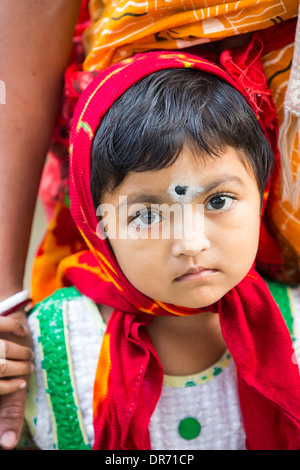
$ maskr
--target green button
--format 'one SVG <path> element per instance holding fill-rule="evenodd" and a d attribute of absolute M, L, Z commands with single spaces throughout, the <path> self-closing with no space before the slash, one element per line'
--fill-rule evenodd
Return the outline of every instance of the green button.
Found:
<path fill-rule="evenodd" d="M 189 417 L 182 420 L 179 424 L 178 430 L 180 435 L 183 439 L 189 440 L 194 439 L 199 436 L 199 435 L 201 431 L 201 426 L 198 420 L 194 418 Z"/>

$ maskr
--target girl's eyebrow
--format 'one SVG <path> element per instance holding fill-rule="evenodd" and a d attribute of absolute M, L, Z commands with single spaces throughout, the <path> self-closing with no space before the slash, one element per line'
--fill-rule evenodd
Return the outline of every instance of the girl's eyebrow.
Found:
<path fill-rule="evenodd" d="M 116 210 L 118 211 L 124 207 L 132 204 L 141 203 L 162 204 L 167 202 L 164 198 L 157 195 L 142 193 L 131 193 L 124 199 L 117 208 Z"/>
<path fill-rule="evenodd" d="M 118 211 L 124 207 L 133 204 L 141 203 L 162 204 L 168 202 L 165 198 L 158 195 L 142 193 L 130 193 L 120 204 L 116 210 Z M 242 186 L 246 185 L 245 184 L 242 179 L 237 176 L 225 174 L 219 179 L 209 183 L 205 185 L 201 185 L 202 189 L 200 194 L 204 194 L 208 193 L 222 184 L 227 183 L 236 184 Z M 185 182 L 185 186 L 189 185 Z"/>
<path fill-rule="evenodd" d="M 224 183 L 230 183 L 237 184 L 241 186 L 245 186 L 245 182 L 240 178 L 238 176 L 226 174 L 223 177 L 208 184 L 207 185 L 203 185 L 203 193 L 207 193 Z"/>

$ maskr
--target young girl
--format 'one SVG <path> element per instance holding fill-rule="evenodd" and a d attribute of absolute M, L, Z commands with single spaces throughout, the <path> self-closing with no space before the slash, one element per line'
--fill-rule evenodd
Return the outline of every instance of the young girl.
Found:
<path fill-rule="evenodd" d="M 260 236 L 261 214 L 264 209 L 273 159 L 274 142 L 263 122 L 267 102 L 269 123 L 272 108 L 267 90 L 259 96 L 260 108 L 255 93 L 250 93 L 219 66 L 196 55 L 166 51 L 141 54 L 112 66 L 96 78 L 80 99 L 74 117 L 70 150 L 70 191 L 72 216 L 87 244 L 87 249 L 63 261 L 60 266 L 60 290 L 36 306 L 29 319 L 35 346 L 36 374 L 32 377 L 27 407 L 27 420 L 38 447 L 45 449 L 211 449 L 300 449 L 300 380 L 291 334 L 297 339 L 300 315 L 298 290 L 263 280 L 254 268 Z"/>

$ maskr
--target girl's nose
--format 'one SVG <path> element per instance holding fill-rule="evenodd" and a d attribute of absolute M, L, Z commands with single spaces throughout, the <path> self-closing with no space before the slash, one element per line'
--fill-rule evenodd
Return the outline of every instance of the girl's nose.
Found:
<path fill-rule="evenodd" d="M 183 217 L 181 223 L 177 220 L 174 226 L 174 237 L 172 250 L 175 257 L 183 254 L 189 256 L 194 256 L 210 247 L 210 243 L 206 233 L 205 227 L 204 204 L 199 204 L 195 207 L 191 204 L 185 204 L 184 206 Z"/>

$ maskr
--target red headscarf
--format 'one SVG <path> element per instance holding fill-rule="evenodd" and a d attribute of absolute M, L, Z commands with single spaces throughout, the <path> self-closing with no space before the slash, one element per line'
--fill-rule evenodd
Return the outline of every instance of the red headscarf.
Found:
<path fill-rule="evenodd" d="M 224 70 L 229 59 L 225 52 L 222 67 L 197 56 L 179 52 L 162 51 L 140 54 L 116 64 L 100 74 L 82 95 L 77 106 L 72 125 L 70 152 L 70 190 L 72 215 L 89 249 L 66 259 L 62 265 L 64 283 L 74 285 L 83 293 L 98 303 L 113 307 L 114 311 L 109 321 L 101 349 L 94 387 L 94 407 L 95 449 L 150 449 L 149 422 L 161 393 L 163 377 L 163 370 L 147 333 L 147 326 L 155 315 L 189 315 L 208 310 L 219 314 L 223 336 L 237 368 L 238 387 L 248 449 L 300 449 L 300 382 L 298 366 L 292 361 L 292 341 L 281 314 L 264 281 L 253 268 L 240 283 L 215 304 L 200 310 L 189 309 L 162 303 L 145 296 L 131 285 L 122 272 L 106 240 L 97 237 L 96 228 L 98 223 L 90 191 L 90 155 L 94 136 L 103 116 L 118 97 L 137 81 L 154 72 L 166 68 L 194 68 L 217 76 L 236 88 L 249 100 L 275 152 L 274 131 L 276 124 L 276 116 L 266 84 L 258 80 L 255 94 L 244 76 L 240 84 Z M 259 74 L 259 65 L 254 62 Z"/>

